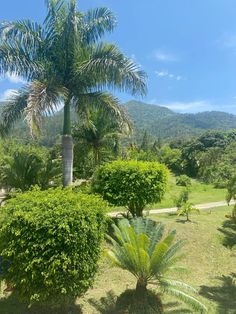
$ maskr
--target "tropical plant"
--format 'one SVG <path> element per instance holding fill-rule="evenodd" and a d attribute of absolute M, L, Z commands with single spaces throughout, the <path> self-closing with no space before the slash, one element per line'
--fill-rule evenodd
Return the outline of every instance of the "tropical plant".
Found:
<path fill-rule="evenodd" d="M 200 212 L 199 209 L 195 208 L 192 203 L 189 202 L 189 191 L 190 193 L 189 186 L 182 191 L 181 192 L 179 196 L 176 200 L 176 204 L 178 211 L 178 215 L 181 216 L 186 216 L 186 221 L 190 221 L 189 217 L 192 212 Z"/>
<path fill-rule="evenodd" d="M 128 119 L 124 116 L 115 120 L 105 111 L 101 109 L 95 110 L 89 114 L 89 123 L 85 117 L 81 117 L 81 121 L 74 125 L 72 132 L 75 144 L 75 160 L 74 164 L 77 172 L 78 171 L 80 175 L 88 177 L 92 175 L 96 167 L 102 163 L 118 157 L 119 151 L 119 138 L 123 135 L 128 134 L 131 130 L 131 125 Z M 86 166 L 90 166 L 90 171 Z M 83 150 L 83 154 L 79 153 Z M 86 171 L 82 171 L 86 167 Z"/>
<path fill-rule="evenodd" d="M 29 190 L 31 186 L 37 185 L 43 189 L 48 188 L 57 178 L 61 172 L 60 164 L 58 159 L 52 159 L 50 153 L 45 149 L 39 147 L 26 145 L 18 145 L 9 143 L 13 146 L 11 148 L 5 149 L 6 155 L 2 159 L 0 163 L 0 183 L 2 187 L 9 191 L 13 189 L 18 189 L 22 191 Z"/>
<path fill-rule="evenodd" d="M 72 181 L 73 157 L 73 146 L 71 132 L 71 107 L 74 107 L 77 112 L 86 114 L 88 108 L 101 108 L 112 113 L 114 118 L 122 115 L 118 100 L 110 94 L 104 91 L 105 88 L 116 88 L 121 91 L 125 91 L 135 94 L 144 94 L 146 90 L 146 76 L 132 60 L 128 58 L 114 45 L 100 42 L 100 38 L 107 32 L 111 32 L 116 24 L 116 20 L 110 10 L 106 8 L 100 8 L 83 13 L 76 9 L 76 0 L 47 0 L 47 15 L 43 24 L 26 20 L 2 23 L 0 30 L 0 74 L 8 73 L 23 77 L 28 83 L 25 87 L 18 91 L 6 103 L 2 112 L 2 130 L 7 131 L 23 114 L 33 133 L 38 133 L 44 116 L 53 113 L 62 106 L 64 111 L 64 121 L 62 141 L 63 181 L 64 186 L 70 185 Z"/>
<path fill-rule="evenodd" d="M 173 271 L 183 270 L 183 268 L 175 264 L 184 256 L 179 253 L 185 242 L 182 240 L 175 241 L 176 235 L 176 231 L 170 231 L 164 234 L 164 225 L 148 219 L 138 218 L 130 221 L 126 219 L 121 220 L 118 225 L 113 225 L 114 233 L 113 237 L 107 236 L 112 244 L 112 248 L 106 251 L 108 256 L 116 266 L 128 271 L 136 277 L 137 281 L 136 288 L 134 293 L 130 299 L 129 309 L 128 313 L 163 313 L 162 293 L 167 293 L 190 305 L 196 310 L 201 311 L 205 311 L 206 307 L 198 300 L 187 292 L 197 293 L 197 291 L 192 287 L 180 281 L 171 278 L 169 274 Z M 155 286 L 158 290 L 155 305 L 151 305 L 147 306 L 148 288 L 149 283 Z"/>
<path fill-rule="evenodd" d="M 108 164 L 103 165 L 97 169 L 94 176 L 92 186 L 94 191 L 102 195 L 102 197 L 114 205 L 119 206 L 126 206 L 128 210 L 133 216 L 142 216 L 143 210 L 147 204 L 158 202 L 160 202 L 164 195 L 167 184 L 168 171 L 166 167 L 156 162 L 128 161 L 117 160 Z"/>
<path fill-rule="evenodd" d="M 3 266 L 2 276 L 13 288 L 20 298 L 30 304 L 37 303 L 54 306 L 61 306 L 72 303 L 92 285 L 98 266 L 106 223 L 106 217 L 107 203 L 97 196 L 84 194 L 80 192 L 75 192 L 70 188 L 65 189 L 57 188 L 44 191 L 37 189 L 18 194 L 7 202 L 1 209 L 0 218 L 0 254 Z"/>

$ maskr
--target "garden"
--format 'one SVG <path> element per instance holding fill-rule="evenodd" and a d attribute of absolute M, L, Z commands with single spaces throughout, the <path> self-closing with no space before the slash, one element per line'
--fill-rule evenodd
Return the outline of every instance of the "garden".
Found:
<path fill-rule="evenodd" d="M 79 11 L 75 0 L 47 0 L 46 5 L 47 14 L 42 24 L 28 20 L 1 23 L 0 34 L 0 74 L 13 73 L 28 82 L 1 106 L 0 185 L 2 192 L 0 215 L 0 313 L 7 314 L 97 314 L 225 313 L 236 314 L 236 214 L 235 131 L 211 131 L 189 139 L 163 141 L 159 138 L 153 139 L 146 131 L 135 135 L 132 121 L 119 101 L 110 91 L 127 92 L 134 96 L 146 95 L 147 88 L 147 76 L 136 62 L 122 53 L 116 45 L 102 42 L 104 35 L 113 31 L 117 21 L 114 15 L 108 8 L 100 8 L 83 12 Z M 63 127 L 53 145 L 49 135 L 48 141 L 41 142 L 44 122 L 57 116 L 59 112 L 63 112 Z M 21 125 L 26 122 L 32 135 L 27 138 L 16 136 L 13 130 L 22 130 Z M 199 205 L 211 205 L 200 211 Z"/>

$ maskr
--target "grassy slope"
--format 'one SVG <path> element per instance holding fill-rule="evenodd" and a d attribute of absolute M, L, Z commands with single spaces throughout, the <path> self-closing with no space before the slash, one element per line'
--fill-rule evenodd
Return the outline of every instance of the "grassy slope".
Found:
<path fill-rule="evenodd" d="M 198 214 L 192 216 L 193 223 L 186 223 L 178 222 L 178 217 L 166 214 L 153 216 L 151 217 L 165 223 L 168 229 L 173 228 L 177 229 L 179 238 L 188 240 L 184 251 L 189 252 L 181 263 L 191 271 L 185 275 L 181 274 L 181 279 L 202 291 L 202 299 L 210 310 L 210 313 L 224 314 L 236 314 L 236 282 L 234 285 L 228 276 L 232 273 L 236 273 L 236 255 L 230 249 L 223 246 L 222 241 L 224 238 L 223 234 L 218 229 L 226 219 L 224 215 L 230 211 L 229 207 L 223 207 L 209 211 L 205 210 Z M 97 278 L 94 286 L 79 303 L 83 305 L 84 313 L 89 314 L 98 313 L 86 302 L 90 298 L 94 298 L 98 299 L 106 294 L 109 290 L 113 290 L 118 295 L 127 288 L 132 288 L 136 285 L 133 277 L 125 271 L 110 266 L 110 262 L 103 258 Z M 13 298 L 0 301 L 0 313 L 9 314 L 24 314 L 28 312 L 24 306 L 16 302 Z M 186 313 L 183 306 L 172 304 L 174 299 L 166 298 L 165 302 L 171 305 L 165 313 Z M 236 242 L 236 229 L 234 239 Z M 179 278 L 180 274 L 175 277 Z M 42 313 L 47 314 L 43 310 Z"/>

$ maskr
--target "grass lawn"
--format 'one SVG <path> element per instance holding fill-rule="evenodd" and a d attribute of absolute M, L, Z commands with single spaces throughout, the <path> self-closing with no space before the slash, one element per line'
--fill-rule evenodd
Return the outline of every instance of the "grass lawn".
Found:
<path fill-rule="evenodd" d="M 190 200 L 194 205 L 215 202 L 220 201 L 224 201 L 226 196 L 226 189 L 220 189 L 216 188 L 211 184 L 205 184 L 195 179 L 191 179 L 191 185 Z M 170 175 L 167 190 L 165 194 L 164 198 L 161 203 L 158 203 L 147 206 L 146 210 L 147 209 L 159 209 L 164 208 L 175 207 L 175 200 L 184 188 L 176 185 L 176 179 L 174 175 Z M 124 211 L 124 207 L 113 207 L 112 211 Z"/>
<path fill-rule="evenodd" d="M 231 225 L 224 215 L 230 212 L 230 207 L 223 207 L 204 211 L 199 214 L 191 215 L 192 223 L 184 223 L 182 219 L 174 215 L 166 214 L 151 216 L 152 218 L 165 223 L 168 229 L 176 228 L 179 238 L 188 240 L 185 249 L 186 255 L 181 264 L 188 268 L 189 272 L 185 274 L 181 274 L 181 279 L 199 289 L 201 294 L 200 299 L 209 307 L 209 313 L 228 314 L 236 314 L 236 253 L 231 248 L 233 244 L 236 244 L 236 228 Z M 104 257 L 101 262 L 100 269 L 95 282 L 93 289 L 90 289 L 87 293 L 79 302 L 83 307 L 83 313 L 88 314 L 93 314 L 97 313 L 94 308 L 89 305 L 88 299 L 93 298 L 97 300 L 105 296 L 109 290 L 113 290 L 117 296 L 126 289 L 135 287 L 135 280 L 130 274 L 126 272 L 111 266 L 109 261 Z M 23 314 L 28 313 L 25 306 L 19 304 L 14 298 L 10 297 L 0 301 L 0 314 Z M 167 297 L 164 300 L 167 305 L 166 309 L 166 313 L 194 313 L 181 304 L 176 304 L 174 300 Z M 180 278 L 178 273 L 175 278 Z M 46 314 L 46 310 L 41 312 Z M 78 311 L 72 313 L 80 313 Z M 41 313 L 39 311 L 34 313 Z"/>

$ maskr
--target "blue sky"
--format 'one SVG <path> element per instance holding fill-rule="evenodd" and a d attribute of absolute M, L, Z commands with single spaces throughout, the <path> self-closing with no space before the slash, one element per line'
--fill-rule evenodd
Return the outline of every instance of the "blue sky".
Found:
<path fill-rule="evenodd" d="M 236 0 L 200 0 L 194 1 L 184 0 L 82 0 L 78 2 L 81 10 L 99 6 L 106 6 L 113 10 L 118 20 L 117 28 L 107 39 L 115 43 L 129 56 L 136 60 L 148 74 L 148 95 L 142 100 L 149 103 L 162 105 L 179 112 L 196 112 L 210 110 L 217 110 L 230 112 L 236 114 L 236 21 L 235 17 L 236 7 Z M 45 14 L 44 0 L 8 0 L 1 1 L 0 20 L 13 20 L 25 18 L 42 21 Z M 19 78 L 12 76 L 0 80 L 0 100 L 4 99 L 12 90 L 21 86 L 22 82 Z M 133 96 L 122 94 L 120 97 L 122 101 L 131 100 Z"/>

